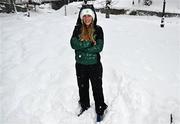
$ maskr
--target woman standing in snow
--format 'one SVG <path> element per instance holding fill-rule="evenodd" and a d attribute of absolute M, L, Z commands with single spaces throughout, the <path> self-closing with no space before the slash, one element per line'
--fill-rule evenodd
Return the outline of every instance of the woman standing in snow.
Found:
<path fill-rule="evenodd" d="M 74 29 L 73 34 L 70 41 L 71 45 L 71 46 L 75 51 L 76 67 L 76 71 L 77 79 L 79 90 L 79 96 L 80 98 L 79 103 L 81 107 L 80 114 L 78 115 L 80 115 L 86 110 L 90 107 L 89 88 L 89 79 L 91 82 L 95 104 L 96 111 L 97 115 L 103 115 L 105 110 L 106 110 L 107 106 L 104 102 L 104 98 L 102 84 L 102 74 L 103 70 L 102 65 L 100 61 L 100 54 L 98 54 L 102 51 L 104 42 L 103 30 L 100 26 L 96 25 L 97 19 L 97 18 L 94 7 L 91 5 L 84 5 L 80 10 L 78 18 L 77 23 Z"/>

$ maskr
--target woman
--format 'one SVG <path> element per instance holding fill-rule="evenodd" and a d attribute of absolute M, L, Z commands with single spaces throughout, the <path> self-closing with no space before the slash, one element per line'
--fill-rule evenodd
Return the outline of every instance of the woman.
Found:
<path fill-rule="evenodd" d="M 103 115 L 104 111 L 107 107 L 108 106 L 104 103 L 104 99 L 102 85 L 102 65 L 100 61 L 100 54 L 98 54 L 102 51 L 104 42 L 103 31 L 101 27 L 97 25 L 96 26 L 97 18 L 93 5 L 84 5 L 80 10 L 78 19 L 70 41 L 71 42 L 71 46 L 75 51 L 76 67 L 76 71 L 77 79 L 79 90 L 79 96 L 80 98 L 79 103 L 81 107 L 80 115 L 86 110 L 90 107 L 89 90 L 89 79 L 91 82 L 95 104 L 96 111 L 97 115 Z"/>

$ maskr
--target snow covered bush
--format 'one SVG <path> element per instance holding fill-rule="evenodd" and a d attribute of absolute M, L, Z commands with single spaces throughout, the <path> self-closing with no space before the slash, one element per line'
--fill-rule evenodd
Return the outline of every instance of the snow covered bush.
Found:
<path fill-rule="evenodd" d="M 144 0 L 144 5 L 150 6 L 151 4 L 152 6 L 152 0 Z"/>

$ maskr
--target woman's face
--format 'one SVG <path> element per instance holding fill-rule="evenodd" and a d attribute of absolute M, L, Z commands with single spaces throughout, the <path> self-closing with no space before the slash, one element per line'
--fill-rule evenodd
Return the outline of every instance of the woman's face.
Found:
<path fill-rule="evenodd" d="M 86 26 L 88 26 L 92 23 L 93 19 L 91 15 L 84 15 L 83 17 L 83 21 Z"/>

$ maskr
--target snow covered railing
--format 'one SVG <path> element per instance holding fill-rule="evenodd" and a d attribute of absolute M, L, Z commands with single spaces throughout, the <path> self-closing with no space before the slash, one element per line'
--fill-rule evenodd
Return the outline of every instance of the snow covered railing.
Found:
<path fill-rule="evenodd" d="M 24 1 L 20 0 L 16 0 L 16 4 L 39 4 L 39 6 L 42 2 L 42 0 L 22 0 Z"/>
<path fill-rule="evenodd" d="M 145 10 L 136 10 L 132 9 L 134 10 L 128 9 L 110 9 L 109 12 L 110 10 L 110 14 L 119 15 L 123 14 L 128 15 L 135 15 L 144 16 L 142 15 L 151 16 L 156 16 L 160 17 L 162 16 L 162 12 L 153 11 Z M 166 12 L 164 16 L 167 17 L 180 17 L 180 13 L 174 13 Z M 106 13 L 106 10 L 103 8 L 100 8 L 98 9 L 95 10 L 102 12 L 100 13 Z"/>
<path fill-rule="evenodd" d="M 16 0 L 16 4 L 21 4 L 28 3 L 32 4 L 30 3 L 35 3 L 40 4 L 53 2 L 58 1 L 64 1 L 62 0 Z"/>

